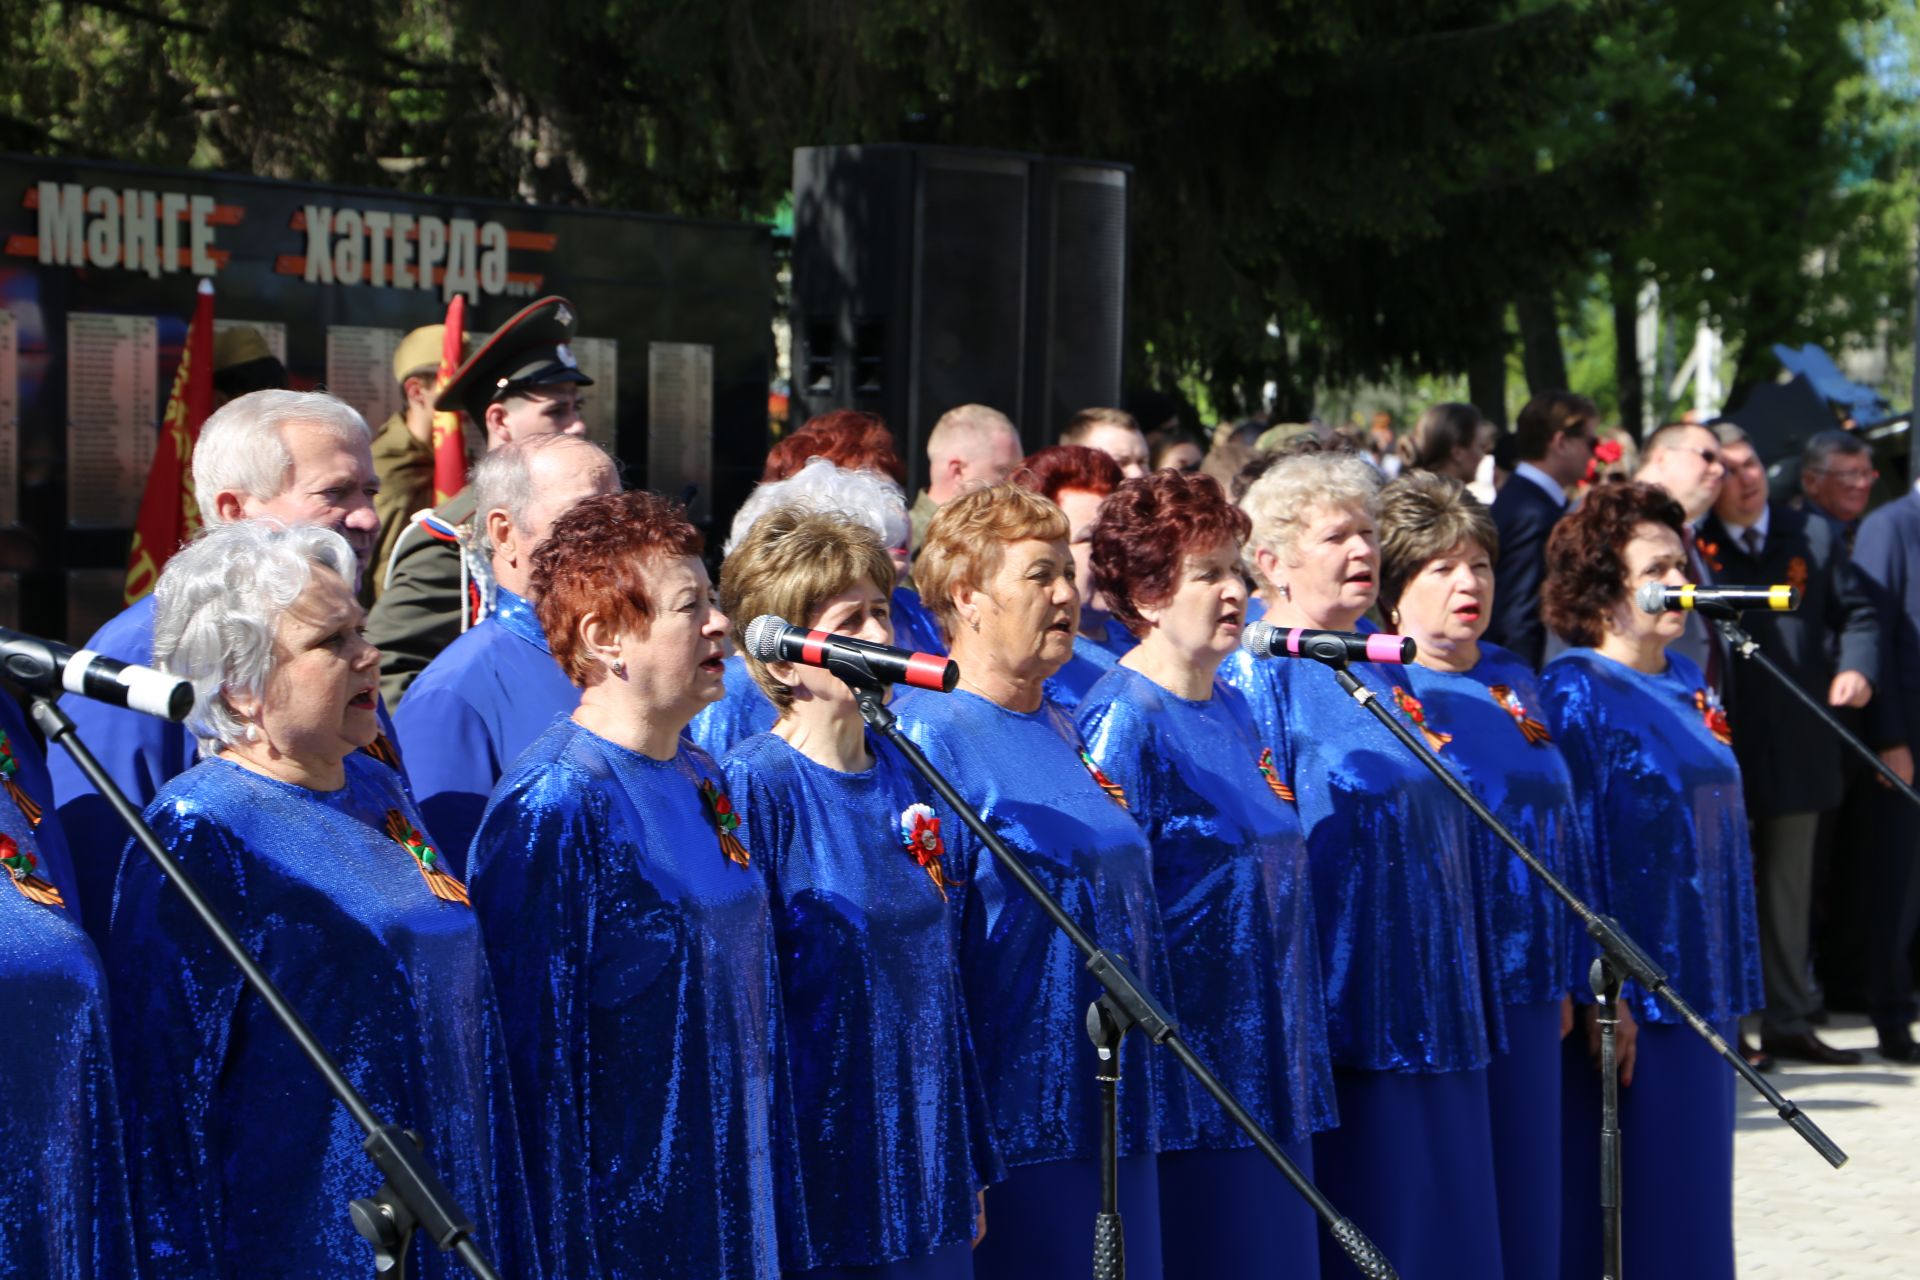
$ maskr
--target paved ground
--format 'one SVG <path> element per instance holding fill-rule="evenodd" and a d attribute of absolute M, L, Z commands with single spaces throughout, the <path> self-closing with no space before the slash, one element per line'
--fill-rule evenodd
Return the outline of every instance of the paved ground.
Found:
<path fill-rule="evenodd" d="M 1838 1014 L 1822 1035 L 1837 1045 L 1868 1051 L 1859 1067 L 1835 1068 L 1782 1063 L 1772 1076 L 1776 1088 L 1803 1108 L 1851 1158 L 1843 1168 L 1834 1171 L 1755 1094 L 1742 1083 L 1736 1126 L 1735 1207 L 1739 1273 L 1743 1280 L 1853 1280 L 1920 1273 L 1920 1067 L 1896 1066 L 1871 1053 L 1876 1038 L 1863 1019 Z"/>

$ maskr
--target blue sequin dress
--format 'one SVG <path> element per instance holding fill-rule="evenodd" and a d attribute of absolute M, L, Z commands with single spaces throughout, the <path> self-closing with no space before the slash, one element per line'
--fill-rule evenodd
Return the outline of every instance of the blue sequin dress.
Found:
<path fill-rule="evenodd" d="M 912 587 L 903 585 L 895 588 L 891 594 L 891 621 L 894 645 L 914 651 L 945 655 L 947 648 L 937 620 Z"/>
<path fill-rule="evenodd" d="M 1048 700 L 1068 712 L 1076 711 L 1084 697 L 1103 676 L 1116 667 L 1120 655 L 1110 646 L 1076 633 L 1073 643 L 1073 654 L 1057 673 L 1045 682 L 1045 695 Z"/>
<path fill-rule="evenodd" d="M 346 786 L 324 793 L 270 779 L 220 757 L 205 761 L 164 785 L 145 818 L 342 1066 L 377 1115 L 420 1133 L 435 1168 L 476 1224 L 478 1238 L 504 1273 L 526 1273 L 529 1220 L 508 1088 L 491 1067 L 501 1051 L 500 1026 L 474 911 L 437 891 L 421 860 L 387 828 L 397 820 L 419 835 L 417 814 L 392 770 L 359 753 L 346 757 Z M 378 1188 L 381 1178 L 362 1150 L 361 1134 L 150 858 L 134 855 L 123 863 L 107 958 L 114 1004 L 116 1062 L 126 1126 L 135 1231 L 149 1276 L 334 1277 L 371 1273 L 371 1249 L 350 1225 L 345 1204 Z M 452 1276 L 463 1268 L 417 1241 L 410 1265 L 425 1276 Z"/>
<path fill-rule="evenodd" d="M 1087 1006 L 1100 994 L 1076 950 L 971 834 L 957 827 L 946 843 L 965 888 L 959 904 L 960 962 L 973 1041 L 992 1112 L 998 1149 L 1010 1172 L 1006 1185 L 991 1196 L 989 1235 L 975 1255 L 976 1272 L 991 1277 L 1053 1277 L 1086 1267 L 1098 1188 L 1099 1109 L 1094 1050 L 1083 1029 Z M 1069 715 L 1050 702 L 1023 714 L 961 689 L 948 695 L 912 690 L 896 700 L 903 729 L 1094 938 L 1124 956 L 1138 978 L 1172 1007 L 1166 949 L 1146 839 L 1120 799 L 1097 777 Z M 1148 1280 L 1159 1277 L 1158 1193 L 1152 1157 L 1165 1142 L 1183 1140 L 1187 1118 L 1185 1079 L 1157 1053 L 1131 1037 L 1123 1054 L 1119 1134 L 1130 1275 Z"/>
<path fill-rule="evenodd" d="M 1612 915 L 1670 976 L 1674 989 L 1731 1039 L 1739 1017 L 1762 1006 L 1751 854 L 1739 771 L 1720 712 L 1695 664 L 1669 649 L 1664 673 L 1645 674 L 1590 649 L 1576 648 L 1551 661 L 1540 678 L 1547 718 L 1570 768 L 1581 810 L 1591 816 L 1590 860 L 1581 889 L 1595 909 Z M 1622 1131 L 1647 1136 L 1624 1142 L 1625 1271 L 1632 1276 L 1724 1280 L 1734 1275 L 1731 1194 L 1735 1076 L 1668 1008 L 1630 983 L 1624 994 L 1641 1026 L 1634 1083 L 1619 1095 Z M 1565 1264 L 1568 1274 L 1599 1272 L 1598 1185 L 1599 1081 L 1582 1044 L 1567 1046 Z M 1593 952 L 1590 943 L 1578 948 L 1573 968 L 1583 972 Z"/>
<path fill-rule="evenodd" d="M 882 1264 L 946 1254 L 968 1275 L 976 1191 L 1004 1175 L 991 1144 L 990 1123 L 966 1025 L 949 903 L 964 890 L 948 869 L 942 846 L 958 822 L 921 801 L 930 791 L 888 745 L 873 742 L 874 765 L 860 773 L 842 773 L 812 761 L 778 736 L 748 738 L 723 763 L 730 794 L 749 817 L 755 862 L 767 880 L 779 963 L 795 1115 L 805 1120 L 796 1144 L 805 1203 L 798 1215 L 783 1204 L 782 1221 L 802 1220 L 812 1248 L 800 1254 L 789 1231 L 782 1247 L 787 1273 L 826 1266 L 875 1268 L 873 1280 L 888 1274 Z"/>
<path fill-rule="evenodd" d="M 735 654 L 724 659 L 724 691 L 721 699 L 701 710 L 690 723 L 685 736 L 715 760 L 723 759 L 733 748 L 754 735 L 770 731 L 778 717 L 777 709 L 761 690 L 749 671 L 744 656 Z"/>
<path fill-rule="evenodd" d="M 1077 716 L 1092 758 L 1125 793 L 1152 846 L 1156 887 L 1167 934 L 1172 991 L 1180 1005 L 1182 1030 L 1195 1051 L 1296 1161 L 1311 1171 L 1311 1133 L 1336 1125 L 1310 872 L 1300 820 L 1281 788 L 1241 693 L 1218 683 L 1204 702 L 1180 698 L 1138 672 L 1119 665 L 1094 685 Z M 1229 1275 L 1277 1265 L 1286 1273 L 1317 1267 L 1317 1217 L 1213 1101 L 1194 1091 L 1191 1137 L 1161 1159 L 1162 1238 L 1194 1273 Z M 1251 1199 L 1251 1211 L 1235 1212 L 1240 1195 Z"/>
<path fill-rule="evenodd" d="M 1318 1180 L 1333 1202 L 1365 1231 L 1409 1280 L 1444 1275 L 1500 1278 L 1502 1271 L 1486 1075 L 1490 1055 L 1466 809 L 1414 755 L 1337 685 L 1334 672 L 1306 659 L 1256 659 L 1242 651 L 1227 660 L 1221 678 L 1247 696 L 1261 740 L 1273 746 L 1278 779 L 1295 793 L 1311 863 L 1340 1127 L 1313 1139 Z M 1400 672 L 1358 663 L 1354 673 L 1391 713 L 1411 723 L 1418 705 Z M 1351 1266 L 1342 1255 L 1328 1250 L 1321 1263 L 1329 1277 Z"/>
<path fill-rule="evenodd" d="M 1480 950 L 1490 1009 L 1499 1013 L 1489 1079 L 1504 1262 L 1510 1276 L 1551 1276 L 1560 1267 L 1561 1145 L 1560 1006 L 1568 989 L 1571 913 L 1484 824 L 1472 819 L 1468 825 L 1480 916 Z M 1501 647 L 1483 643 L 1478 663 L 1460 674 L 1411 665 L 1404 671 L 1433 728 L 1450 736 L 1441 758 L 1542 862 L 1565 881 L 1585 866 L 1585 831 L 1567 764 L 1552 742 L 1533 669 Z"/>
<path fill-rule="evenodd" d="M 6 1048 L 0 1059 L 0 1085 L 6 1100 L 0 1111 L 0 1160 L 8 1174 L 0 1183 L 0 1274 L 58 1280 L 120 1280 L 138 1277 L 108 1027 L 107 983 L 97 953 L 75 918 L 78 912 L 49 874 L 44 839 L 58 830 L 58 817 L 44 811 L 37 826 L 6 794 L 0 797 L 0 890 L 0 1023 L 6 1027 Z M 12 744 L 17 758 L 36 755 L 29 740 Z"/>
<path fill-rule="evenodd" d="M 503 777 L 472 847 L 473 890 L 497 983 L 516 1095 L 537 1101 L 522 1111 L 522 1135 L 546 1275 L 601 1278 L 683 1276 L 768 1280 L 777 1275 L 774 1154 L 777 1059 L 782 1043 L 765 881 L 750 867 L 754 836 L 727 797 L 718 765 L 684 739 L 676 756 L 661 761 L 619 746 L 567 719 L 552 724 Z"/>

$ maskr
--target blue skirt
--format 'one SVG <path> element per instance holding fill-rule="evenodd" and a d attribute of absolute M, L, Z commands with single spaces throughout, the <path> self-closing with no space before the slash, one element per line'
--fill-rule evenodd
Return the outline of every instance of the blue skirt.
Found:
<path fill-rule="evenodd" d="M 1334 1072 L 1340 1127 L 1313 1137 L 1317 1183 L 1333 1204 L 1384 1252 L 1403 1280 L 1501 1280 L 1503 1273 L 1486 1070 L 1426 1074 L 1340 1070 Z M 1323 1233 L 1320 1249 L 1322 1280 L 1352 1280 L 1354 1265 L 1337 1243 Z"/>
<path fill-rule="evenodd" d="M 1622 1162 L 1623 1273 L 1635 1280 L 1732 1280 L 1735 1274 L 1732 1211 L 1733 1129 L 1737 1075 L 1690 1029 L 1682 1025 L 1644 1025 L 1640 1026 L 1634 1084 L 1619 1091 Z M 1600 1275 L 1602 1255 L 1599 1185 L 1600 1081 L 1582 1030 L 1566 1039 L 1564 1051 L 1564 1186 L 1562 1275 Z M 1735 1023 L 1715 1027 L 1731 1044 L 1738 1032 Z"/>
<path fill-rule="evenodd" d="M 1165 1280 L 1219 1280 L 1223 1277 L 1273 1277 L 1277 1280 L 1318 1274 L 1318 1216 L 1266 1156 L 1254 1148 L 1165 1152 L 1159 1158 L 1160 1208 Z M 1314 1173 L 1311 1141 L 1281 1144 L 1284 1151 L 1310 1179 Z"/>
<path fill-rule="evenodd" d="M 1487 1073 L 1503 1261 L 1508 1275 L 1515 1278 L 1556 1276 L 1560 1261 L 1562 1147 L 1560 1002 L 1554 1001 L 1503 1007 L 1509 1051 L 1495 1054 Z"/>
<path fill-rule="evenodd" d="M 782 1275 L 793 1280 L 919 1280 L 973 1280 L 972 1247 L 969 1241 L 939 1249 L 930 1255 L 871 1266 L 832 1266 L 800 1271 L 783 1271 Z"/>
<path fill-rule="evenodd" d="M 1005 1180 L 986 1191 L 987 1233 L 973 1255 L 973 1274 L 981 1280 L 1058 1280 L 1092 1273 L 1094 1223 L 1100 1207 L 1100 1169 L 1098 1159 L 1047 1162 L 1011 1168 Z M 1161 1280 L 1161 1242 L 1156 1155 L 1126 1155 L 1119 1162 L 1118 1188 L 1128 1280 Z"/>

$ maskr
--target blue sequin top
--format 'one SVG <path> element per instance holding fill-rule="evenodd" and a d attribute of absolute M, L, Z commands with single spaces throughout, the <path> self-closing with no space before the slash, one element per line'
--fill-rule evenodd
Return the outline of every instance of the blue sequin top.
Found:
<path fill-rule="evenodd" d="M 1452 738 L 1439 752 L 1442 759 L 1535 855 L 1563 880 L 1585 865 L 1585 833 L 1568 769 L 1547 728 L 1536 675 L 1528 665 L 1503 648 L 1483 642 L 1480 659 L 1471 671 L 1456 674 L 1414 665 L 1404 671 L 1433 728 Z M 1473 851 L 1481 921 L 1480 947 L 1491 998 L 1497 1006 L 1556 1001 L 1567 992 L 1572 931 L 1578 927 L 1569 911 L 1484 824 L 1470 817 L 1467 828 Z"/>
<path fill-rule="evenodd" d="M 5 1051 L 0 1056 L 0 1085 L 6 1100 L 0 1111 L 0 1221 L 0 1274 L 56 1280 L 119 1280 L 137 1275 L 108 1027 L 107 983 L 95 948 L 77 923 L 75 906 L 45 873 L 41 837 L 57 829 L 57 817 L 47 811 L 37 829 L 6 795 L 0 795 L 0 877 L 9 882 L 0 886 L 0 1024 L 6 1027 Z"/>
<path fill-rule="evenodd" d="M 975 1191 L 1001 1176 L 966 1022 L 948 900 L 959 898 L 941 846 L 958 821 L 919 803 L 928 790 L 890 747 L 873 742 L 874 766 L 857 774 L 840 773 L 807 758 L 777 735 L 749 737 L 723 763 L 731 795 L 749 817 L 755 862 L 767 880 L 778 955 L 795 1114 L 805 1122 L 797 1141 L 809 1252 L 797 1253 L 791 1231 L 783 1239 L 783 1264 L 790 1270 L 829 1266 L 870 1266 L 920 1256 L 971 1239 Z"/>
<path fill-rule="evenodd" d="M 1257 659 L 1241 650 L 1222 667 L 1221 677 L 1247 696 L 1261 740 L 1273 745 L 1278 778 L 1296 794 L 1312 867 L 1330 1050 L 1335 1066 L 1353 1069 L 1428 1072 L 1477 1069 L 1489 1063 L 1488 1016 L 1480 974 L 1473 876 L 1466 825 L 1472 816 L 1424 765 L 1336 683 L 1334 673 L 1309 659 Z M 1393 691 L 1407 695 L 1403 677 L 1372 664 L 1356 664 L 1355 673 L 1395 714 L 1404 716 Z"/>
<path fill-rule="evenodd" d="M 947 694 L 910 690 L 895 703 L 902 728 L 1062 903 L 1069 915 L 1099 942 L 1123 955 L 1140 980 L 1174 1010 L 1148 844 L 1127 809 L 1095 778 L 1069 714 L 1049 702 L 1030 714 L 1009 710 L 964 689 Z M 974 1046 L 995 1122 L 997 1148 L 1008 1167 L 1098 1154 L 1099 1112 L 1094 1049 L 1083 1028 L 1087 1006 L 1101 994 L 1074 946 L 1003 871 L 976 837 L 956 825 L 946 843 L 965 888 L 959 906 L 961 971 Z M 1121 1153 L 1155 1152 L 1183 1138 L 1187 1122 L 1185 1077 L 1157 1051 L 1128 1043 L 1120 1091 Z"/>
<path fill-rule="evenodd" d="M 1546 718 L 1569 765 L 1581 811 L 1590 816 L 1591 864 L 1576 887 L 1596 910 L 1613 916 L 1669 975 L 1673 988 L 1709 1021 L 1722 1022 L 1762 1007 L 1752 863 L 1739 771 L 1732 749 L 1709 728 L 1702 673 L 1691 661 L 1669 649 L 1667 671 L 1651 676 L 1585 648 L 1574 648 L 1549 663 L 1540 680 Z M 1641 1021 L 1672 1024 L 1675 1014 L 1637 987 L 1628 994 Z M 1575 993 L 1588 991 L 1584 973 L 1595 951 L 1584 939 L 1573 959 Z"/>
<path fill-rule="evenodd" d="M 1264 752 L 1243 695 L 1218 683 L 1205 702 L 1182 699 L 1141 674 L 1120 665 L 1103 677 L 1079 708 L 1078 721 L 1093 759 L 1124 791 L 1152 847 L 1154 873 L 1183 1031 L 1196 1052 L 1277 1141 L 1295 1141 L 1336 1124 L 1311 880 L 1301 820 L 1261 769 Z M 1251 1145 L 1211 1099 L 1195 1097 L 1192 1145 L 1212 1149 Z"/>
<path fill-rule="evenodd" d="M 715 760 L 723 759 L 735 746 L 756 734 L 769 732 L 778 718 L 778 710 L 761 690 L 749 671 L 744 657 L 736 653 L 724 659 L 724 693 L 720 700 L 702 709 L 690 723 L 685 736 Z"/>
<path fill-rule="evenodd" d="M 501 1052 L 500 1025 L 474 910 L 435 894 L 420 859 L 386 829 L 392 814 L 418 832 L 418 816 L 393 771 L 357 752 L 345 759 L 346 786 L 324 793 L 267 778 L 221 757 L 204 761 L 163 786 L 144 816 L 344 1069 L 377 1115 L 422 1134 L 428 1155 L 504 1273 L 526 1270 L 527 1205 L 507 1086 L 491 1067 Z M 123 862 L 107 957 L 114 1004 L 116 1064 L 125 1116 L 136 1236 L 150 1276 L 333 1277 L 371 1273 L 369 1247 L 348 1221 L 346 1201 L 376 1191 L 381 1177 L 363 1152 L 361 1134 L 152 861 L 140 854 Z M 449 1277 L 462 1269 L 447 1256 L 416 1248 L 411 1263 L 424 1274 Z"/>
<path fill-rule="evenodd" d="M 498 988 L 516 1096 L 537 1100 L 522 1111 L 522 1133 L 545 1273 L 553 1277 L 701 1277 L 770 1279 L 777 1275 L 773 1116 L 780 1019 L 765 881 L 750 865 L 754 838 L 746 822 L 725 832 L 724 779 L 710 757 L 683 740 L 676 756 L 663 761 L 630 751 L 565 718 L 554 723 L 504 775 L 472 846 L 473 887 Z"/>
<path fill-rule="evenodd" d="M 1073 654 L 1057 673 L 1045 682 L 1045 697 L 1067 712 L 1073 712 L 1096 683 L 1117 665 L 1119 656 L 1110 648 L 1076 633 L 1073 643 Z"/>
<path fill-rule="evenodd" d="M 937 620 L 912 587 L 903 585 L 895 588 L 891 594 L 891 622 L 893 635 L 892 644 L 912 651 L 943 655 L 948 651 Z"/>

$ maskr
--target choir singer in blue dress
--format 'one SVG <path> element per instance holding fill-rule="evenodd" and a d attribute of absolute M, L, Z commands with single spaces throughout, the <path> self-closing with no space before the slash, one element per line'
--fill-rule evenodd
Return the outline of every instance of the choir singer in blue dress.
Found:
<path fill-rule="evenodd" d="M 473 889 L 500 995 L 515 1094 L 530 1101 L 520 1115 L 544 1272 L 551 1277 L 773 1279 L 777 1274 L 774 1153 L 779 1012 L 766 884 L 754 865 L 755 841 L 714 760 L 681 735 L 696 711 L 721 696 L 726 617 L 714 604 L 697 532 L 677 506 L 644 491 L 588 497 L 557 520 L 534 556 L 533 593 L 552 654 L 582 693 L 576 710 L 541 734 L 501 779 L 471 848 Z"/>
<path fill-rule="evenodd" d="M 966 1021 L 949 906 L 963 890 L 945 849 L 956 822 L 894 748 L 870 738 L 849 686 L 825 669 L 789 662 L 764 663 L 748 655 L 748 670 L 780 714 L 773 730 L 744 740 L 723 762 L 731 795 L 749 817 L 756 865 L 767 879 L 776 938 L 795 1116 L 802 1205 L 782 1204 L 782 1224 L 805 1223 L 805 1233 L 783 1232 L 783 1274 L 812 1280 L 969 1280 L 979 1192 L 1000 1175 Z M 893 569 L 879 536 L 839 516 L 788 508 L 765 514 L 727 560 L 721 582 L 722 608 L 737 625 L 766 614 L 877 644 L 890 644 Z"/>
<path fill-rule="evenodd" d="M 0 871 L 12 887 L 0 889 L 0 1024 L 6 1028 L 7 1049 L 0 1061 L 0 1087 L 7 1101 L 0 1111 L 0 1158 L 9 1176 L 8 1211 L 0 1214 L 0 1274 L 60 1280 L 138 1280 L 109 1037 L 107 982 L 96 950 L 78 923 L 71 874 L 50 864 L 47 845 L 60 831 L 36 747 L 11 696 L 0 695 L 0 778 L 9 794 L 0 796 Z M 15 779 L 33 778 L 31 791 Z"/>
<path fill-rule="evenodd" d="M 1069 545 L 1075 562 L 1076 588 L 1080 603 L 1071 659 L 1047 682 L 1046 697 L 1072 711 L 1096 681 L 1114 666 L 1120 656 L 1134 646 L 1134 638 L 1110 613 L 1105 601 L 1097 596 L 1090 567 L 1091 539 L 1104 500 L 1126 479 L 1118 463 L 1105 453 L 1082 445 L 1054 445 L 1031 454 L 1014 473 L 1014 481 L 1057 503 L 1069 519 Z"/>
<path fill-rule="evenodd" d="M 1223 667 L 1223 678 L 1246 695 L 1263 742 L 1273 747 L 1276 778 L 1293 792 L 1307 838 L 1340 1127 L 1314 1135 L 1316 1178 L 1329 1197 L 1386 1253 L 1406 1280 L 1497 1279 L 1503 1274 L 1486 1071 L 1490 1056 L 1466 809 L 1420 761 L 1336 683 L 1333 672 L 1308 659 L 1256 659 L 1242 650 Z M 1241 502 L 1253 521 L 1245 552 L 1276 597 L 1264 620 L 1281 626 L 1353 631 L 1376 600 L 1379 577 L 1376 472 L 1356 455 L 1312 451 L 1283 457 L 1254 483 Z M 1355 664 L 1360 682 L 1432 745 L 1440 743 L 1402 671 L 1378 664 Z M 1322 1274 L 1330 1279 L 1351 1267 L 1343 1253 L 1322 1243 Z"/>
<path fill-rule="evenodd" d="M 1668 646 L 1684 632 L 1684 613 L 1645 613 L 1632 599 L 1640 586 L 1685 582 L 1684 511 L 1660 489 L 1638 483 L 1598 488 L 1551 535 L 1544 603 L 1547 626 L 1577 646 L 1548 664 L 1541 680 L 1547 722 L 1568 763 L 1579 806 L 1590 822 L 1591 866 L 1584 879 L 1591 906 L 1614 917 L 1669 975 L 1674 989 L 1731 1042 L 1741 1016 L 1762 1006 L 1753 874 L 1741 782 L 1726 714 L 1697 666 Z M 1735 1075 L 1697 1035 L 1654 997 L 1629 983 L 1622 1002 L 1638 1022 L 1637 1043 L 1622 1076 L 1624 1271 L 1638 1280 L 1730 1280 L 1734 1273 L 1731 1203 Z M 1582 1037 L 1570 1037 L 1567 1087 L 1563 1275 L 1598 1274 L 1602 1261 L 1598 1177 L 1599 1084 Z M 1585 942 L 1575 951 L 1576 994 L 1582 992 L 1593 947 Z"/>
<path fill-rule="evenodd" d="M 1124 792 L 1148 838 L 1183 1030 L 1196 1052 L 1311 1177 L 1311 1134 L 1335 1124 L 1313 896 L 1302 827 L 1241 693 L 1216 681 L 1217 669 L 1239 645 L 1247 593 L 1237 568 L 1249 521 L 1210 476 L 1164 470 L 1124 482 L 1107 500 L 1093 532 L 1091 562 L 1096 584 L 1115 618 L 1142 638 L 1079 704 L 1078 721 L 1093 760 Z M 1317 1215 L 1211 1099 L 1193 1090 L 1193 1133 L 1159 1157 L 1164 1266 L 1168 1277 L 1302 1275 L 1318 1270 Z"/>
<path fill-rule="evenodd" d="M 144 817 L 327 1047 L 377 1115 L 422 1135 L 428 1157 L 477 1226 L 477 1238 L 507 1274 L 526 1267 L 527 1205 L 506 1080 L 494 1068 L 503 1046 L 478 925 L 464 885 L 448 871 L 395 772 L 362 752 L 377 732 L 378 653 L 359 633 L 364 614 L 353 594 L 355 559 L 346 539 L 326 529 L 245 520 L 212 528 L 170 560 L 156 589 L 153 655 L 161 669 L 192 682 L 196 698 L 188 720 L 203 759 L 161 787 Z M 352 1229 L 345 1203 L 379 1187 L 359 1132 L 152 859 L 132 849 L 122 862 L 108 951 L 117 1070 L 125 1116 L 135 1233 L 148 1277 L 334 1277 L 371 1271 L 370 1246 Z M 455 1260 L 416 1240 L 409 1270 L 441 1277 L 463 1270 Z"/>
<path fill-rule="evenodd" d="M 1455 478 L 1414 470 L 1387 486 L 1380 497 L 1381 603 L 1390 629 L 1415 639 L 1418 657 L 1405 673 L 1432 729 L 1449 737 L 1438 755 L 1551 871 L 1565 879 L 1583 864 L 1584 827 L 1566 763 L 1554 745 L 1531 666 L 1482 638 L 1491 620 L 1498 535 L 1489 511 Z M 1568 948 L 1572 917 L 1546 887 L 1483 823 L 1468 822 L 1479 910 L 1480 946 L 1494 1051 L 1488 1074 L 1504 1265 L 1509 1276 L 1552 1276 L 1560 1266 L 1560 1044 L 1570 1020 Z"/>
<path fill-rule="evenodd" d="M 1149 848 L 1123 792 L 1088 755 L 1070 715 L 1045 697 L 1044 684 L 1071 654 L 1079 607 L 1065 514 L 1040 495 L 1004 483 L 966 494 L 942 506 L 930 524 L 914 570 L 921 597 L 940 618 L 962 677 L 954 693 L 915 690 L 897 700 L 904 729 L 1094 939 L 1123 956 L 1140 980 L 1174 1008 Z M 1087 1006 L 1101 994 L 1076 949 L 967 831 L 956 828 L 944 838 L 958 920 L 964 997 L 1007 1181 L 993 1192 L 992 1226 L 973 1259 L 981 1277 L 1050 1280 L 1087 1270 L 1100 1196 L 1100 1113 L 1095 1050 L 1084 1029 Z M 1119 1097 L 1119 1195 L 1131 1277 L 1155 1280 L 1162 1274 L 1155 1154 L 1185 1128 L 1185 1077 L 1135 1036 L 1127 1038 Z"/>

